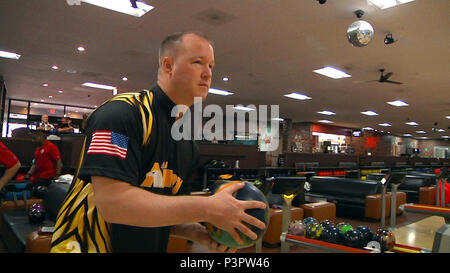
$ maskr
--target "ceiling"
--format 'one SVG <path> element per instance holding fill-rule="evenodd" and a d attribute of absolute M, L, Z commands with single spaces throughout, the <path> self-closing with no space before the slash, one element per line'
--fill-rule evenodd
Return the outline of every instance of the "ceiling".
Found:
<path fill-rule="evenodd" d="M 111 96 L 111 91 L 80 86 L 86 81 L 118 86 L 119 93 L 152 87 L 156 80 L 157 52 L 160 41 L 167 35 L 177 31 L 194 30 L 203 32 L 214 41 L 216 67 L 213 74 L 212 87 L 233 92 L 232 96 L 209 95 L 204 104 L 279 105 L 280 116 L 298 122 L 328 119 L 335 125 L 353 128 L 371 127 L 380 130 L 388 130 L 395 135 L 411 134 L 415 137 L 424 136 L 414 131 L 425 130 L 428 138 L 439 138 L 450 133 L 450 89 L 450 34 L 450 1 L 438 0 L 418 0 L 396 7 L 382 10 L 364 0 L 328 0 L 323 6 L 315 0 L 226 0 L 222 1 L 202 0 L 148 0 L 142 1 L 156 7 L 141 18 L 137 18 L 88 4 L 70 5 L 64 0 L 1 0 L 0 5 L 0 50 L 11 51 L 23 55 L 19 60 L 0 59 L 0 73 L 3 77 L 8 91 L 7 98 L 13 98 L 90 107 L 99 105 Z M 362 19 L 371 23 L 375 32 L 372 42 L 364 47 L 354 47 L 347 41 L 346 32 L 349 25 L 357 19 L 353 11 L 362 9 L 365 13 Z M 336 80 L 311 72 L 325 66 L 332 66 L 347 72 L 352 77 Z M 390 79 L 405 83 L 401 85 L 377 82 L 380 67 L 393 74 Z M 282 96 L 292 92 L 298 92 L 310 96 L 312 100 L 300 101 Z M 409 107 L 395 107 L 385 103 L 398 99 L 408 102 Z M 397 41 L 386 46 L 382 40 L 389 31 Z M 327 116 L 316 113 L 323 110 L 333 111 L 337 115 Z M 360 113 L 369 110 L 377 111 L 378 116 L 367 116 Z M 86 51 L 81 53 L 76 48 L 80 45 L 86 46 Z M 404 124 L 409 121 L 420 123 L 417 127 Z M 393 126 L 387 129 L 378 125 L 386 122 Z M 445 129 L 445 132 L 436 132 L 431 129 Z M 59 70 L 52 69 L 51 65 L 59 65 Z M 222 81 L 223 77 L 229 77 L 229 82 Z M 41 83 L 48 83 L 49 87 L 43 87 Z M 129 81 L 121 81 L 124 75 Z"/>

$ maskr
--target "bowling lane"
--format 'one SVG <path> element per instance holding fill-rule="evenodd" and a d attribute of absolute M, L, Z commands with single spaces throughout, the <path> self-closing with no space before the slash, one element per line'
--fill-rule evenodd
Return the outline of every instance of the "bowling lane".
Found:
<path fill-rule="evenodd" d="M 393 232 L 396 238 L 396 243 L 401 244 L 417 247 L 423 248 L 432 249 L 435 233 L 445 222 L 444 217 L 438 216 L 431 216 L 423 219 L 414 223 L 397 228 Z"/>

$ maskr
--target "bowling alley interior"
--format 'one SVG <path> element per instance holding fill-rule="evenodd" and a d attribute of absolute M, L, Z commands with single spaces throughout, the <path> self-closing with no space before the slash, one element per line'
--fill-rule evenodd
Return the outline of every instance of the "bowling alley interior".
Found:
<path fill-rule="evenodd" d="M 113 96 L 152 89 L 158 82 L 159 48 L 164 38 L 173 33 L 195 31 L 207 36 L 214 51 L 214 62 L 208 94 L 204 100 L 194 104 L 183 114 L 194 133 L 194 138 L 173 141 L 194 141 L 198 157 L 187 158 L 181 164 L 195 164 L 188 179 L 180 180 L 189 191 L 183 194 L 199 198 L 209 198 L 218 193 L 220 188 L 238 181 L 245 182 L 245 187 L 232 195 L 239 200 L 256 200 L 266 203 L 266 208 L 245 211 L 265 223 L 264 229 L 243 223 L 257 235 L 256 241 L 241 233 L 244 244 L 237 246 L 228 233 L 209 223 L 200 223 L 211 239 L 240 253 L 392 253 L 450 253 L 450 189 L 448 168 L 450 164 L 450 84 L 448 76 L 450 69 L 449 45 L 450 1 L 436 0 L 229 0 L 223 1 L 179 0 L 1 0 L 0 5 L 0 226 L 0 253 L 51 253 L 57 217 L 75 182 L 86 151 L 85 141 L 91 139 L 90 119 Z M 193 240 L 169 235 L 166 253 L 209 253 L 215 251 Z M 51 143 L 60 156 L 56 161 L 50 153 L 43 164 L 44 143 Z M 37 169 L 52 165 L 53 175 L 44 178 L 37 176 Z"/>

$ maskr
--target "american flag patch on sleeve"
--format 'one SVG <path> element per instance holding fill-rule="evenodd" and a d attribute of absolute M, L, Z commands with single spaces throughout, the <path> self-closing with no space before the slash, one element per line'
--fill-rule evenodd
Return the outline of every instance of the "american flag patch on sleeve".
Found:
<path fill-rule="evenodd" d="M 117 133 L 109 131 L 96 131 L 93 135 L 87 154 L 101 154 L 120 157 L 120 158 L 124 159 L 126 158 L 128 142 L 128 137 L 124 135 Z"/>

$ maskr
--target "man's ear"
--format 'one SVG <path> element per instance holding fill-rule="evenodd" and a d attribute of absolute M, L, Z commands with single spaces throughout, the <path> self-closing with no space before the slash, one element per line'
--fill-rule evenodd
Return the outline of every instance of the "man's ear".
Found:
<path fill-rule="evenodd" d="M 163 71 L 170 75 L 171 75 L 173 68 L 173 58 L 167 56 L 163 58 L 162 63 L 162 67 Z"/>

